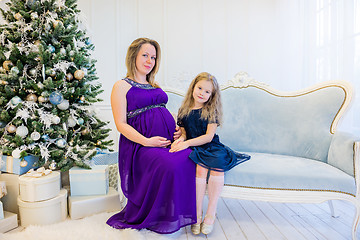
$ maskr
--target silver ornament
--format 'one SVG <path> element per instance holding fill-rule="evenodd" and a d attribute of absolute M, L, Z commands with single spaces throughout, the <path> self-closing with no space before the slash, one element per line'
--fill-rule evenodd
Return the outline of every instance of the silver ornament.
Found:
<path fill-rule="evenodd" d="M 53 160 L 52 161 L 49 165 L 49 169 L 51 170 L 55 170 L 57 166 L 56 162 Z"/>

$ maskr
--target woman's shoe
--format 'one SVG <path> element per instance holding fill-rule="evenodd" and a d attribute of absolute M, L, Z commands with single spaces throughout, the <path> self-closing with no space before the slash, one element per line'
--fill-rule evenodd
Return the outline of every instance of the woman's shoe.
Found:
<path fill-rule="evenodd" d="M 201 232 L 206 235 L 212 232 L 212 231 L 214 227 L 215 218 L 214 216 L 210 216 L 206 215 L 204 219 L 206 218 L 210 219 L 208 218 L 212 218 L 214 220 L 212 224 L 207 224 L 204 222 L 201 223 Z"/>
<path fill-rule="evenodd" d="M 198 216 L 197 219 L 197 223 L 192 225 L 191 226 L 191 230 L 194 235 L 196 235 L 200 234 L 201 231 L 200 230 L 201 226 L 202 216 Z"/>

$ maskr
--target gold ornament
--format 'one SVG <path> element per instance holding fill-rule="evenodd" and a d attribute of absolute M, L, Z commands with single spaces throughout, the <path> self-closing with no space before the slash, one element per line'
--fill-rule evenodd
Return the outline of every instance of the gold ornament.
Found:
<path fill-rule="evenodd" d="M 16 126 L 11 124 L 11 126 L 10 124 L 7 128 L 7 130 L 9 133 L 13 133 L 16 132 L 17 129 Z"/>
<path fill-rule="evenodd" d="M 21 167 L 25 167 L 29 164 L 28 163 L 27 161 L 23 159 L 23 160 L 20 161 L 20 165 Z"/>
<path fill-rule="evenodd" d="M 85 97 L 83 96 L 81 96 L 80 99 L 80 101 L 85 101 Z"/>
<path fill-rule="evenodd" d="M 8 71 L 9 71 L 10 68 L 13 67 L 13 63 L 9 60 L 7 60 L 3 62 L 3 68 Z"/>
<path fill-rule="evenodd" d="M 56 28 L 58 26 L 61 21 L 59 20 L 55 20 L 53 23 L 53 27 Z"/>
<path fill-rule="evenodd" d="M 40 40 L 36 40 L 34 43 L 34 45 L 38 46 L 36 47 L 40 46 L 41 42 Z"/>
<path fill-rule="evenodd" d="M 74 74 L 74 77 L 79 80 L 83 79 L 84 75 L 85 75 L 84 71 L 80 70 L 76 70 Z"/>
<path fill-rule="evenodd" d="M 69 81 L 71 81 L 73 79 L 73 75 L 71 73 L 67 73 L 66 75 L 66 79 Z"/>
<path fill-rule="evenodd" d="M 90 129 L 88 128 L 86 128 L 81 131 L 82 135 L 85 135 L 90 133 Z"/>
<path fill-rule="evenodd" d="M 47 102 L 47 98 L 43 96 L 39 96 L 37 100 L 38 100 L 39 103 L 42 103 Z"/>
<path fill-rule="evenodd" d="M 14 16 L 14 17 L 16 20 L 20 20 L 22 17 L 23 16 L 19 13 L 16 13 Z"/>
<path fill-rule="evenodd" d="M 26 100 L 29 101 L 36 102 L 38 98 L 35 94 L 31 93 L 32 94 L 27 95 Z"/>

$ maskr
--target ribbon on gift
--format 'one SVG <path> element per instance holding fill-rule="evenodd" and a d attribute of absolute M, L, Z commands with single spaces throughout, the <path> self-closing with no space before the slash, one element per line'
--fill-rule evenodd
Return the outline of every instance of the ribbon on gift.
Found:
<path fill-rule="evenodd" d="M 13 172 L 13 166 L 14 168 L 13 164 L 14 160 L 12 159 L 15 159 L 11 156 L 5 156 L 6 158 L 5 162 L 3 162 L 3 155 L 1 155 L 0 165 L 0 169 L 2 169 L 2 164 L 3 164 L 7 165 L 5 166 L 5 170 L 3 171 L 8 172 Z"/>
<path fill-rule="evenodd" d="M 5 181 L 0 181 L 0 198 L 1 198 L 7 194 L 6 185 Z"/>
<path fill-rule="evenodd" d="M 1 158 L 3 158 L 3 154 L 4 153 L 0 152 L 0 169 L 3 167 L 1 166 L 5 164 L 5 161 Z"/>
<path fill-rule="evenodd" d="M 30 177 L 34 177 L 36 178 L 48 175 L 53 171 L 49 169 L 45 169 L 44 167 L 42 167 L 38 168 L 36 171 L 33 169 L 31 169 L 24 175 Z"/>

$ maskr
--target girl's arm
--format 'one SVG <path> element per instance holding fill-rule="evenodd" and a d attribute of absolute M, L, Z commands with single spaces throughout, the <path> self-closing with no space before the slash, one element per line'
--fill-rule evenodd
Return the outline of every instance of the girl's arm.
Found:
<path fill-rule="evenodd" d="M 126 95 L 131 87 L 127 82 L 120 80 L 115 83 L 112 90 L 111 95 L 111 105 L 116 127 L 119 132 L 131 141 L 135 142 L 144 146 L 157 147 L 164 147 L 168 146 L 171 142 L 165 138 L 158 136 L 147 138 L 141 134 L 128 124 L 127 123 L 127 116 L 126 118 L 127 110 L 127 104 Z"/>
<path fill-rule="evenodd" d="M 203 145 L 207 143 L 211 142 L 214 136 L 216 131 L 217 125 L 216 123 L 212 123 L 207 125 L 207 130 L 205 134 L 193 139 L 185 140 L 186 138 L 180 137 L 180 138 L 184 139 L 183 141 L 179 141 L 177 144 L 173 144 L 170 151 L 171 152 L 181 151 L 182 150 L 192 146 L 198 146 Z M 186 135 L 185 130 L 183 129 L 182 128 L 183 135 L 185 132 L 185 137 Z"/>

